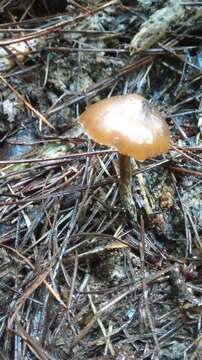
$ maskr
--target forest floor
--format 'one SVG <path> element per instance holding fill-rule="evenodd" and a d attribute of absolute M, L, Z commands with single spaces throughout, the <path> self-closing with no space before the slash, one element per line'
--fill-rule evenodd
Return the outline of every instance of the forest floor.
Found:
<path fill-rule="evenodd" d="M 0 7 L 0 220 L 0 360 L 15 359 L 132 360 L 202 359 L 202 242 L 200 238 L 202 221 L 201 200 L 201 153 L 200 132 L 202 123 L 202 1 L 154 1 L 150 0 L 124 1 L 64 1 L 32 1 L 0 0 Z M 172 146 L 168 153 L 136 164 L 133 173 L 132 187 L 137 217 L 137 222 L 129 220 L 121 205 L 119 194 L 119 171 L 116 151 L 90 141 L 84 133 L 78 118 L 88 105 L 107 97 L 128 93 L 141 94 L 159 109 L 168 123 L 172 138 Z"/>

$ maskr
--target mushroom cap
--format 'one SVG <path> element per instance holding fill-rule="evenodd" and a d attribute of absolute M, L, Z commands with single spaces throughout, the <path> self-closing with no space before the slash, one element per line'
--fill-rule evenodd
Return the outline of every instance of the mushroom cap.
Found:
<path fill-rule="evenodd" d="M 155 155 L 161 154 L 168 151 L 170 143 L 170 134 L 168 126 L 164 119 L 158 110 L 147 101 L 144 97 L 134 94 L 116 96 L 102 100 L 88 107 L 86 111 L 80 115 L 80 120 L 88 136 L 100 144 L 116 148 L 119 153 L 133 157 L 137 160 L 142 161 Z"/>

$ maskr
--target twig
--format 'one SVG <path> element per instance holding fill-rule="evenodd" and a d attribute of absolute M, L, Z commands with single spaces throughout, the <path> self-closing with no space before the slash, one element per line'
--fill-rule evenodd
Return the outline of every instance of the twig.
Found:
<path fill-rule="evenodd" d="M 98 155 L 115 153 L 118 151 L 114 150 L 101 150 L 99 151 L 86 152 L 78 153 L 72 153 L 70 154 L 57 157 L 43 158 L 22 159 L 18 160 L 12 159 L 14 160 L 0 160 L 0 165 L 19 164 L 27 164 L 34 163 L 47 162 L 47 165 L 51 165 L 51 162 L 57 163 L 63 163 L 67 160 L 69 159 L 73 159 L 85 157 L 89 157 Z"/>

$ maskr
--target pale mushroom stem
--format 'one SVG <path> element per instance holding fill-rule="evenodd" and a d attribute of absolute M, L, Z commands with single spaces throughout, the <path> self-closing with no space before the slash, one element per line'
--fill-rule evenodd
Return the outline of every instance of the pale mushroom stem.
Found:
<path fill-rule="evenodd" d="M 131 173 L 131 161 L 129 156 L 125 155 L 123 155 L 119 153 L 119 157 L 120 177 L 120 198 L 122 205 L 126 211 L 127 215 L 133 220 L 136 219 L 135 210 L 135 205 L 133 199 L 131 187 L 132 174 Z"/>

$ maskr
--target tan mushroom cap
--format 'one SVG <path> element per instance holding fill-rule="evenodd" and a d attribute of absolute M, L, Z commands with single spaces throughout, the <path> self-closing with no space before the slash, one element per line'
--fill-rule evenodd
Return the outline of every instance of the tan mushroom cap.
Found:
<path fill-rule="evenodd" d="M 80 116 L 80 120 L 83 125 L 85 130 L 89 137 L 100 144 L 116 148 L 121 154 L 132 156 L 137 160 L 142 161 L 155 155 L 161 154 L 168 151 L 170 142 L 170 134 L 168 126 L 164 119 L 157 109 L 141 96 L 134 94 L 128 95 L 116 96 L 102 100 L 88 107 L 86 111 Z"/>

